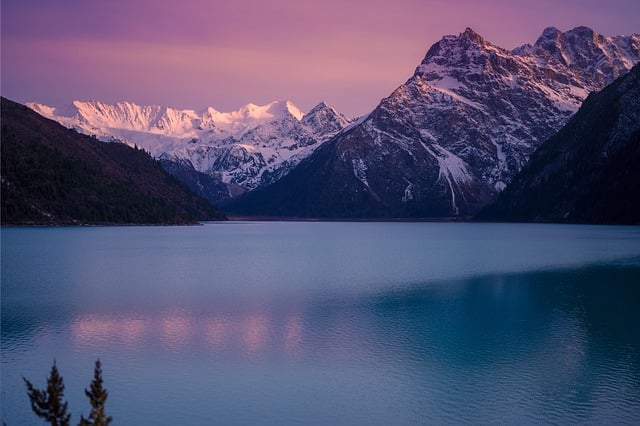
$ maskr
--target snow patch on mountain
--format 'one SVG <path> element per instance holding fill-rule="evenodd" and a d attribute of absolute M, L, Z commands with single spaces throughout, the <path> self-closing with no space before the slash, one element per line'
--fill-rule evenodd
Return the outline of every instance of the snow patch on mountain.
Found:
<path fill-rule="evenodd" d="M 367 168 L 366 165 L 362 159 L 353 159 L 352 161 L 354 174 L 367 188 L 369 185 L 366 175 Z"/>
<path fill-rule="evenodd" d="M 455 215 L 459 215 L 459 209 L 456 203 L 456 191 L 454 187 L 471 181 L 472 177 L 465 164 L 464 161 L 444 148 L 436 144 L 428 146 L 423 142 L 421 143 L 425 150 L 438 162 L 439 170 L 438 180 L 444 178 L 447 182 L 451 195 L 452 211 Z M 404 202 L 406 195 L 406 190 L 403 199 Z"/>

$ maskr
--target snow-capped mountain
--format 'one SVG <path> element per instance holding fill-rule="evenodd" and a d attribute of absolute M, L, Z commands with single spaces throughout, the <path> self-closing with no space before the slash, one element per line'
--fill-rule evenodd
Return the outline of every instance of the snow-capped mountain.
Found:
<path fill-rule="evenodd" d="M 64 108 L 56 108 L 36 103 L 26 104 L 33 110 L 66 126 L 105 141 L 118 141 L 143 148 L 159 159 L 178 161 L 184 165 L 185 160 L 191 163 L 196 170 L 217 178 L 228 184 L 236 193 L 245 189 L 253 189 L 282 175 L 308 155 L 322 142 L 334 135 L 349 122 L 345 117 L 323 102 L 304 115 L 291 101 L 277 101 L 263 106 L 249 104 L 234 112 L 220 112 L 211 107 L 201 111 L 177 109 L 159 106 L 142 106 L 127 102 L 110 104 L 94 101 L 75 101 L 72 105 Z"/>
<path fill-rule="evenodd" d="M 305 216 L 460 216 L 472 214 L 495 198 L 525 163 L 532 152 L 566 123 L 590 92 L 600 90 L 640 61 L 640 35 L 605 37 L 586 27 L 579 27 L 566 32 L 548 27 L 535 43 L 509 51 L 492 44 L 469 28 L 457 36 L 446 36 L 432 46 L 410 79 L 381 102 L 369 115 L 350 125 L 299 165 L 294 171 L 273 185 L 239 199 L 231 208 L 237 212 L 272 215 Z"/>

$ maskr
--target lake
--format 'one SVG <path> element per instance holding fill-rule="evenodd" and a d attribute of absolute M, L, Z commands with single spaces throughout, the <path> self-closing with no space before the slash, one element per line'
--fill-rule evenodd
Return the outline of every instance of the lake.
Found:
<path fill-rule="evenodd" d="M 116 424 L 165 425 L 288 425 L 292 424 L 405 425 L 436 423 L 508 424 L 519 423 L 640 424 L 640 227 L 514 224 L 306 222 L 229 222 L 190 227 L 1 228 L 1 419 L 9 425 L 40 424 L 30 408 L 22 376 L 43 388 L 54 358 L 65 382 L 73 425 L 91 409 L 83 391 L 91 381 L 95 359 L 101 358 L 108 397 L 106 408 Z"/>

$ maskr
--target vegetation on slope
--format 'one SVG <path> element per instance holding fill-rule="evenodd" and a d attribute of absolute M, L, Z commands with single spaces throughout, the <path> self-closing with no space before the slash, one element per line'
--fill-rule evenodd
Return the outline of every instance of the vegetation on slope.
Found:
<path fill-rule="evenodd" d="M 1 102 L 1 224 L 185 224 L 203 220 L 223 219 L 224 215 L 206 201 L 191 192 L 163 169 L 148 153 L 117 143 L 104 143 L 77 133 L 41 116 L 24 106 L 3 98 Z"/>

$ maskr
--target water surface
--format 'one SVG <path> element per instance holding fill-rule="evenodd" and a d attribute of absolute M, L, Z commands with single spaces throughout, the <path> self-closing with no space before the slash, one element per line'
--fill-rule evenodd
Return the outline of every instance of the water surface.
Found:
<path fill-rule="evenodd" d="M 208 224 L 200 227 L 2 228 L 2 299 L 1 418 L 9 425 L 34 423 L 21 376 L 42 387 L 54 357 L 64 378 L 73 422 L 90 409 L 82 390 L 90 383 L 94 359 L 102 359 L 106 386 L 110 393 L 106 408 L 119 424 L 302 424 L 541 423 L 640 423 L 640 227 L 405 223 L 242 222 Z"/>

